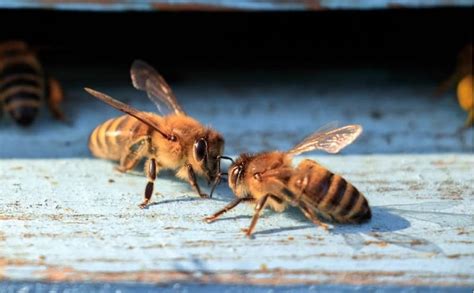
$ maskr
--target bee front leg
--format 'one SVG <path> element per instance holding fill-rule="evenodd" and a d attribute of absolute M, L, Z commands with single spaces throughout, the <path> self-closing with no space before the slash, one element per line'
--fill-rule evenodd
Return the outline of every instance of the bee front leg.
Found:
<path fill-rule="evenodd" d="M 250 224 L 249 228 L 245 228 L 241 230 L 247 235 L 245 236 L 250 237 L 257 223 L 260 214 L 263 209 L 264 208 L 268 198 L 272 195 L 268 194 L 264 196 L 257 202 L 257 203 L 255 207 L 255 212 L 252 218 L 251 224 Z"/>
<path fill-rule="evenodd" d="M 191 165 L 189 163 L 185 166 L 187 170 L 188 180 L 190 184 L 193 188 L 199 195 L 201 198 L 205 198 L 210 197 L 205 193 L 201 192 L 199 185 L 198 185 L 195 173 Z"/>
<path fill-rule="evenodd" d="M 144 200 L 139 206 L 141 209 L 145 208 L 148 204 L 150 200 L 153 193 L 154 187 L 154 182 L 156 178 L 158 171 L 158 164 L 157 164 L 155 159 L 149 159 L 145 164 L 145 171 L 148 181 L 148 182 L 145 189 L 144 196 Z"/>
<path fill-rule="evenodd" d="M 254 199 L 250 197 L 245 197 L 247 198 L 238 198 L 234 200 L 223 208 L 212 215 L 204 218 L 204 219 L 207 223 L 211 223 L 214 221 L 223 214 L 229 211 L 234 208 L 239 204 L 244 201 L 250 201 Z"/>

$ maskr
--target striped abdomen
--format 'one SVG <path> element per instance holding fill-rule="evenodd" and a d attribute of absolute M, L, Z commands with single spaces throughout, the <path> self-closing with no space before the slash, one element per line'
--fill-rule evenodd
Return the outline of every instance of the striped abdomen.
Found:
<path fill-rule="evenodd" d="M 0 44 L 0 103 L 2 103 L 5 111 L 9 113 L 16 122 L 23 126 L 27 126 L 31 124 L 37 115 L 41 101 L 43 100 L 45 93 L 45 80 L 42 67 L 34 52 L 31 51 L 24 42 L 11 41 Z"/>
<path fill-rule="evenodd" d="M 300 199 L 305 202 L 323 215 L 339 223 L 359 223 L 371 219 L 371 210 L 365 197 L 350 183 L 340 176 L 329 171 L 313 161 L 309 160 L 304 160 L 297 168 L 294 175 L 290 180 L 290 185 L 296 194 L 300 194 Z"/>
<path fill-rule="evenodd" d="M 151 133 L 149 127 L 131 116 L 125 115 L 119 117 L 110 119 L 96 127 L 91 134 L 89 140 L 89 148 L 93 155 L 97 157 L 113 160 L 119 160 L 124 152 L 127 152 L 136 138 Z"/>

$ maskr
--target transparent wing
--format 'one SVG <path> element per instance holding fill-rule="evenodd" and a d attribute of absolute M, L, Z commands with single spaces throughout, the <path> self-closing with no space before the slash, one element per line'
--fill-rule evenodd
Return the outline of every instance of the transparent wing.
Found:
<path fill-rule="evenodd" d="M 337 153 L 355 140 L 362 132 L 362 126 L 358 125 L 349 125 L 338 128 L 335 127 L 336 123 L 331 123 L 318 130 L 306 138 L 300 143 L 287 152 L 295 155 L 314 150 L 321 150 L 330 153 Z"/>
<path fill-rule="evenodd" d="M 133 85 L 135 88 L 146 92 L 151 101 L 155 104 L 160 112 L 164 115 L 173 112 L 176 114 L 185 114 L 184 110 L 181 107 L 171 89 L 162 76 L 152 67 L 145 62 L 140 60 L 135 60 L 132 65 L 130 73 Z"/>
<path fill-rule="evenodd" d="M 444 227 L 468 227 L 474 225 L 474 216 L 471 214 L 465 214 L 446 212 L 440 212 L 442 211 L 460 205 L 459 203 L 448 202 L 442 201 L 444 202 L 429 202 L 414 204 L 405 204 L 382 206 L 390 211 L 402 216 L 421 221 L 424 221 L 437 224 Z"/>
<path fill-rule="evenodd" d="M 102 101 L 118 110 L 123 112 L 129 115 L 134 117 L 147 125 L 151 127 L 166 138 L 170 140 L 176 140 L 175 136 L 167 133 L 162 130 L 159 124 L 158 124 L 145 112 L 140 111 L 111 97 L 103 93 L 94 90 L 89 88 L 84 89 L 90 94 Z"/>
<path fill-rule="evenodd" d="M 369 233 L 368 235 L 387 243 L 412 250 L 417 251 L 436 254 L 443 254 L 443 251 L 438 245 L 423 238 L 421 238 L 402 233 L 388 232 L 390 233 Z"/>

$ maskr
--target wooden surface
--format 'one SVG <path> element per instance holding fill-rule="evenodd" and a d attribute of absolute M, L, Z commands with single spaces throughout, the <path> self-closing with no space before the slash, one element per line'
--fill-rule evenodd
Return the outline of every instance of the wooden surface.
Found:
<path fill-rule="evenodd" d="M 203 282 L 215 291 L 285 289 L 305 291 L 310 289 L 365 290 L 384 288 L 398 291 L 404 288 L 465 289 L 474 286 L 474 181 L 473 129 L 460 130 L 465 117 L 450 93 L 438 98 L 431 95 L 437 83 L 416 70 L 403 72 L 371 69 L 340 71 L 252 72 L 183 74 L 171 84 L 183 106 L 190 114 L 221 131 L 227 139 L 226 153 L 233 156 L 243 151 L 257 151 L 267 149 L 286 149 L 319 126 L 333 120 L 364 125 L 365 133 L 339 156 L 312 154 L 297 159 L 312 158 L 344 176 L 365 193 L 373 209 L 372 222 L 358 226 L 336 226 L 329 233 L 316 228 L 294 209 L 282 214 L 266 211 L 258 225 L 254 240 L 245 238 L 240 230 L 249 224 L 253 207 L 243 204 L 214 224 L 206 224 L 201 219 L 220 208 L 232 199 L 229 189 L 222 184 L 213 200 L 199 200 L 186 184 L 165 173 L 158 180 L 154 204 L 145 210 L 138 209 L 146 181 L 139 169 L 133 174 L 120 174 L 113 170 L 114 163 L 91 158 L 86 147 L 88 135 L 94 126 L 118 113 L 84 93 L 81 87 L 89 86 L 109 93 L 142 109 L 153 110 L 153 105 L 129 86 L 127 70 L 71 69 L 63 71 L 59 67 L 57 71 L 67 88 L 69 99 L 65 106 L 73 125 L 64 125 L 51 120 L 45 110 L 32 129 L 22 130 L 3 118 L 0 124 L 0 278 L 9 282 L 0 283 L 0 289 L 39 287 L 44 280 L 46 288 L 102 288 L 104 283 L 112 282 L 109 288 L 150 290 L 149 283 L 160 284 L 171 290 L 196 290 Z M 99 282 L 95 285 L 82 284 L 89 281 Z"/>
<path fill-rule="evenodd" d="M 279 0 L 269 0 L 265 1 L 249 0 L 174 0 L 170 1 L 160 0 L 142 0 L 138 1 L 122 0 L 103 0 L 81 1 L 47 0 L 21 0 L 11 1 L 0 1 L 0 7 L 5 8 L 38 8 L 42 9 L 110 11 L 154 11 L 224 11 L 241 10 L 254 11 L 258 10 L 263 11 L 290 10 L 298 11 L 311 10 L 344 9 L 370 9 L 393 8 L 420 8 L 462 6 L 468 7 L 472 5 L 471 0 L 419 0 L 415 1 L 407 0 L 361 0 L 357 1 L 351 0 L 339 0 L 335 1 L 331 0 L 295 0 L 291 1 Z"/>
<path fill-rule="evenodd" d="M 0 277 L 11 280 L 74 281 L 131 281 L 161 283 L 190 282 L 268 285 L 334 284 L 428 286 L 474 286 L 474 179 L 472 171 L 474 155 L 396 155 L 309 157 L 342 174 L 366 194 L 373 209 L 373 218 L 370 223 L 356 226 L 337 225 L 329 232 L 316 228 L 293 208 L 282 214 L 266 211 L 258 224 L 254 239 L 247 239 L 240 230 L 249 224 L 253 207 L 243 204 L 213 224 L 203 223 L 202 218 L 221 207 L 232 198 L 227 188 L 221 186 L 213 200 L 198 199 L 186 184 L 167 176 L 159 178 L 157 183 L 159 194 L 153 198 L 154 204 L 144 211 L 138 208 L 145 180 L 142 176 L 125 175 L 112 171 L 112 163 L 88 159 L 27 160 L 1 160 L 2 182 L 0 216 Z"/>

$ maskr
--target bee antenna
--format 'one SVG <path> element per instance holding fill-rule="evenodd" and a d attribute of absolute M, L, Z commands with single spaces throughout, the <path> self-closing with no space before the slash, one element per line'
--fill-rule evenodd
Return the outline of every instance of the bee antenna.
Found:
<path fill-rule="evenodd" d="M 221 159 L 225 159 L 231 161 L 233 165 L 235 162 L 231 157 L 225 156 L 217 156 L 217 158 L 220 162 Z"/>
<path fill-rule="evenodd" d="M 212 198 L 212 195 L 215 190 L 215 189 L 220 183 L 222 179 L 222 176 L 227 176 L 228 174 L 229 173 L 221 172 L 221 160 L 223 159 L 230 160 L 233 164 L 235 163 L 233 159 L 232 158 L 227 156 L 223 156 L 219 155 L 218 157 L 217 155 L 217 166 L 218 172 L 216 177 L 213 183 L 209 197 Z"/>

